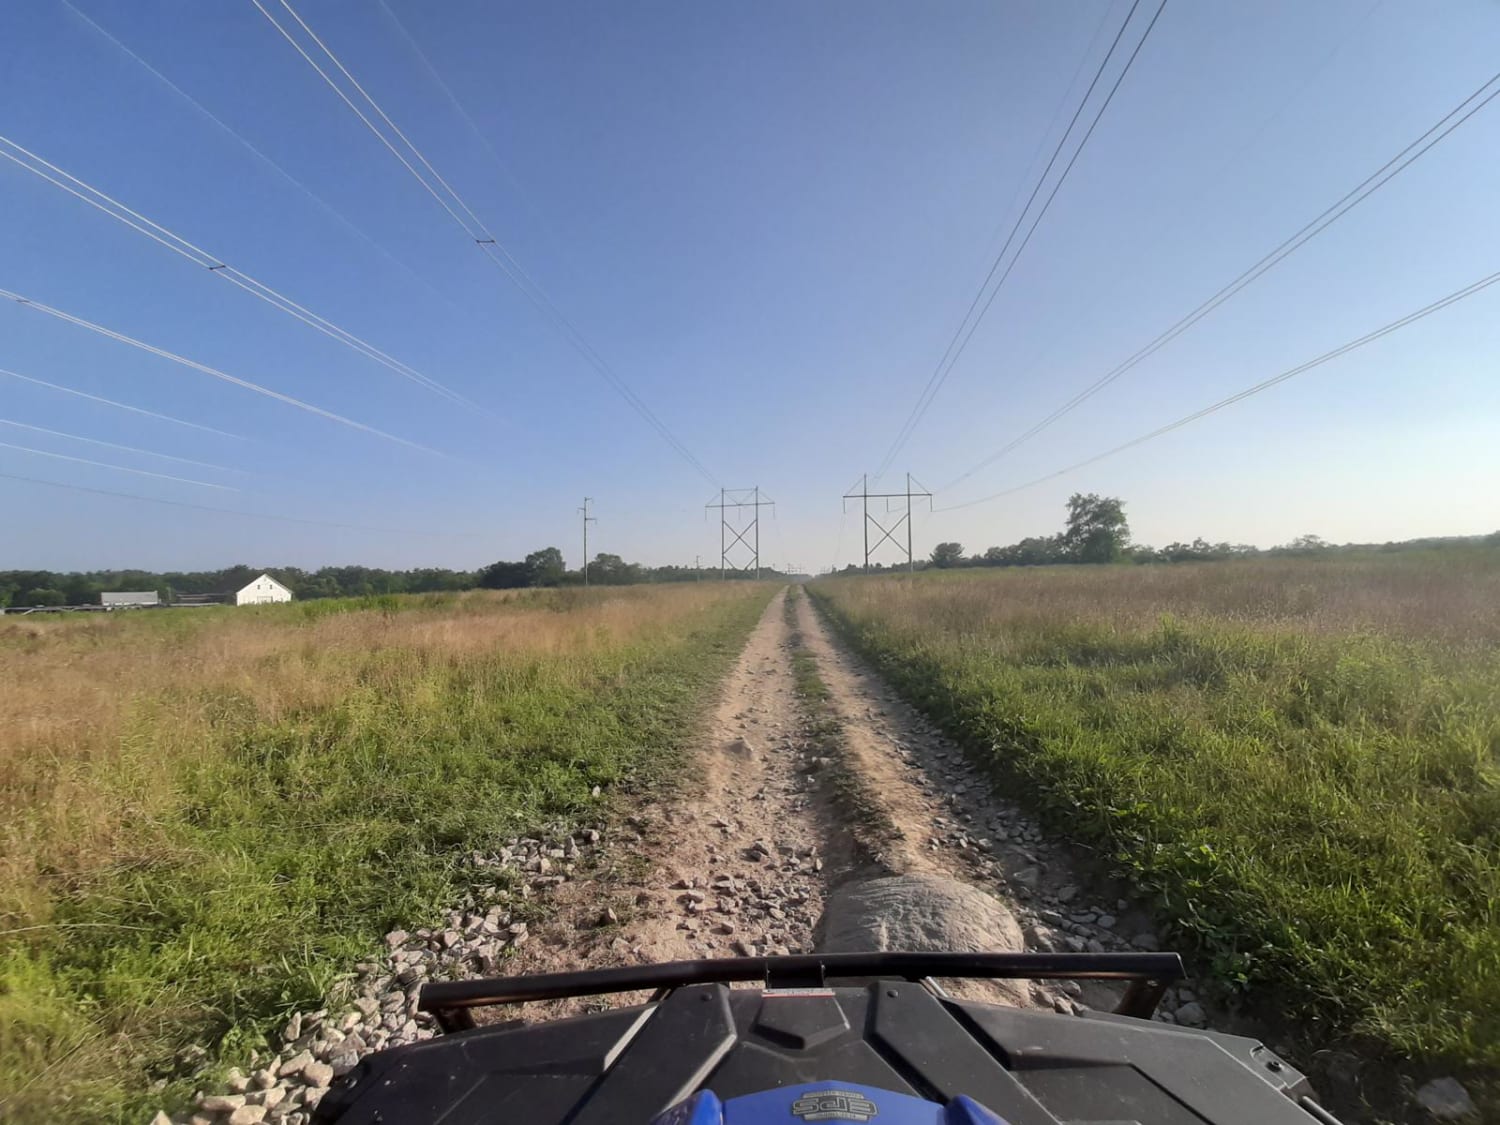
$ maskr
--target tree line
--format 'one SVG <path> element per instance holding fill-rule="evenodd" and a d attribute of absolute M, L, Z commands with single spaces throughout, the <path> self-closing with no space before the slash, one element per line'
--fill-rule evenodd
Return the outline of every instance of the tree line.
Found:
<path fill-rule="evenodd" d="M 438 568 L 390 570 L 360 566 L 330 566 L 311 571 L 296 567 L 253 567 L 243 564 L 216 570 L 158 572 L 136 569 L 60 572 L 41 570 L 0 570 L 0 607 L 98 605 L 103 592 L 155 590 L 164 603 L 182 595 L 232 594 L 265 572 L 289 588 L 297 600 L 505 588 L 583 585 L 582 569 L 567 570 L 560 549 L 549 547 L 529 554 L 520 562 L 499 561 L 473 571 Z M 600 553 L 589 563 L 589 584 L 612 585 L 717 579 L 718 569 L 671 566 L 653 567 L 624 561 L 619 555 Z M 781 573 L 764 567 L 762 577 L 779 578 Z"/>
<path fill-rule="evenodd" d="M 1133 544 L 1123 500 L 1091 494 L 1075 494 L 1068 499 L 1064 530 L 1051 536 L 1028 537 L 1008 546 L 993 546 L 980 553 L 967 555 L 961 542 L 939 542 L 928 559 L 916 562 L 917 569 L 999 566 L 1034 566 L 1072 564 L 1140 563 L 1144 564 L 1212 561 L 1263 556 L 1306 556 L 1342 550 L 1385 550 L 1414 549 L 1480 543 L 1500 546 L 1500 531 L 1484 537 L 1442 537 L 1377 544 L 1334 545 L 1315 535 L 1302 535 L 1286 544 L 1264 549 L 1251 545 L 1207 541 L 1200 537 L 1190 542 L 1175 542 L 1159 548 Z M 851 564 L 842 573 L 856 573 L 862 568 Z M 873 569 L 888 569 L 877 564 Z"/>

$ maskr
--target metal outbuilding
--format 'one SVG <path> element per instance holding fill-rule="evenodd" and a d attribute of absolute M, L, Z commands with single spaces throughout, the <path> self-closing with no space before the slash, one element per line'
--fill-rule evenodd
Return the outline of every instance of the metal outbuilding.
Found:
<path fill-rule="evenodd" d="M 153 607 L 161 604 L 157 590 L 149 591 L 108 591 L 100 593 L 101 605 L 106 609 Z"/>

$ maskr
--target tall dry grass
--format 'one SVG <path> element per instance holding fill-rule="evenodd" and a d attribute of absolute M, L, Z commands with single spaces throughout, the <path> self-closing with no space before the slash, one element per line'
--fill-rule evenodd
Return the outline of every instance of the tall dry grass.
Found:
<path fill-rule="evenodd" d="M 136 1121 L 153 1072 L 187 1084 L 169 1065 L 173 1049 L 195 1039 L 241 1051 L 288 1005 L 312 1001 L 386 926 L 418 924 L 465 893 L 457 856 L 539 823 L 597 814 L 590 790 L 669 769 L 708 681 L 730 659 L 770 592 L 748 584 L 468 594 L 48 619 L 0 617 L 0 1116 L 17 1121 Z"/>
<path fill-rule="evenodd" d="M 216 754 L 227 698 L 238 710 L 231 722 L 274 723 L 301 712 L 323 708 L 362 690 L 395 690 L 432 665 L 519 657 L 558 660 L 553 675 L 583 674 L 593 653 L 669 634 L 725 597 L 720 587 L 694 585 L 684 588 L 629 588 L 602 594 L 473 592 L 424 608 L 397 611 L 352 609 L 325 615 L 315 603 L 285 609 L 217 609 L 51 618 L 0 617 L 0 676 L 5 720 L 0 726 L 0 929 L 46 924 L 49 895 L 43 884 L 103 866 L 133 862 L 150 842 L 141 840 L 139 824 L 177 801 L 182 764 Z"/>

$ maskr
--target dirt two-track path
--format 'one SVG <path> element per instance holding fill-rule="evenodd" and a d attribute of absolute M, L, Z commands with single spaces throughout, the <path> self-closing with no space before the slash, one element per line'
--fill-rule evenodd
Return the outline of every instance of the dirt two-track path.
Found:
<path fill-rule="evenodd" d="M 839 644 L 807 596 L 783 590 L 772 600 L 723 686 L 702 751 L 702 781 L 676 800 L 637 815 L 621 837 L 609 842 L 596 869 L 557 890 L 553 922 L 537 928 L 509 971 L 538 972 L 683 959 L 816 951 L 815 928 L 828 894 L 846 881 L 888 874 L 927 873 L 957 877 L 997 896 L 1022 922 L 1028 948 L 1073 951 L 1155 947 L 1147 919 L 1097 884 L 1087 893 L 1070 857 L 1045 842 L 1036 826 L 966 765 L 961 754 Z M 878 850 L 860 845 L 860 825 L 851 824 L 829 781 L 827 744 L 813 737 L 811 716 L 797 690 L 793 661 L 799 649 L 811 655 L 829 695 L 824 706 L 838 724 L 843 763 L 889 824 Z M 1113 991 L 1069 985 L 1032 985 L 1012 992 L 1012 1000 L 1066 1011 L 1077 1005 L 1112 1006 Z M 549 1017 L 579 1005 L 552 1005 Z"/>

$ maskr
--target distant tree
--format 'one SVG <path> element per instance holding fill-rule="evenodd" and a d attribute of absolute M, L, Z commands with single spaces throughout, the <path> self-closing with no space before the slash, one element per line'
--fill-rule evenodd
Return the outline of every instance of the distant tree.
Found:
<path fill-rule="evenodd" d="M 933 566 L 940 568 L 947 568 L 962 565 L 964 558 L 963 546 L 956 542 L 941 542 L 932 550 L 931 559 Z"/>
<path fill-rule="evenodd" d="M 620 585 L 631 584 L 641 581 L 645 576 L 642 568 L 638 564 L 626 563 L 620 555 L 606 553 L 598 553 L 590 564 L 590 581 L 600 585 Z"/>
<path fill-rule="evenodd" d="M 491 589 L 500 589 L 521 588 L 530 585 L 531 570 L 525 562 L 514 562 L 501 560 L 481 569 L 477 574 L 478 585 L 482 588 Z"/>
<path fill-rule="evenodd" d="M 1306 534 L 1297 537 L 1284 547 L 1279 549 L 1286 553 L 1302 555 L 1316 553 L 1331 549 L 1332 545 L 1316 534 Z"/>
<path fill-rule="evenodd" d="M 62 590 L 51 588 L 34 588 L 24 592 L 17 601 L 18 606 L 59 606 L 68 604 L 66 596 Z"/>
<path fill-rule="evenodd" d="M 524 560 L 530 574 L 530 585 L 550 587 L 560 585 L 567 569 L 561 551 L 555 547 L 549 547 L 530 553 Z"/>
<path fill-rule="evenodd" d="M 1119 561 L 1129 544 L 1129 529 L 1121 500 L 1092 494 L 1074 494 L 1069 498 L 1067 524 L 1062 538 L 1068 556 L 1072 561 L 1086 563 L 1109 563 Z"/>

